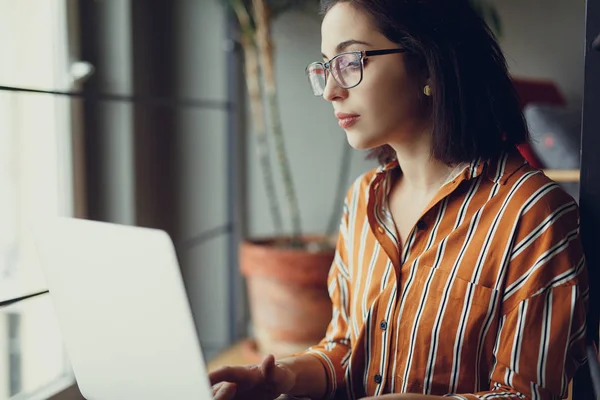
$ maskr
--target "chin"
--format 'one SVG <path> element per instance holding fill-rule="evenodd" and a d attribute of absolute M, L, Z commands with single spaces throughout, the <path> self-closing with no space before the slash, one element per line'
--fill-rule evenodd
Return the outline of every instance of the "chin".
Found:
<path fill-rule="evenodd" d="M 366 136 L 365 134 L 355 130 L 347 130 L 346 135 L 348 142 L 350 146 L 357 150 L 367 150 L 376 148 L 382 145 L 382 143 L 374 138 Z"/>

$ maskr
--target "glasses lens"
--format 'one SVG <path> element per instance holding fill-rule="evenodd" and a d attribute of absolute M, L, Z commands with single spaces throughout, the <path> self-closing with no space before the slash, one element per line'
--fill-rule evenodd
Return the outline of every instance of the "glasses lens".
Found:
<path fill-rule="evenodd" d="M 322 96 L 323 94 L 326 83 L 326 79 L 325 70 L 323 65 L 319 63 L 315 63 L 307 66 L 307 74 L 311 88 L 315 96 Z"/>
<path fill-rule="evenodd" d="M 349 53 L 347 54 L 343 54 L 332 60 L 331 67 L 331 72 L 338 83 L 343 87 L 348 88 L 356 86 L 360 82 L 362 71 L 362 67 L 360 57 L 360 55 L 355 53 Z"/>

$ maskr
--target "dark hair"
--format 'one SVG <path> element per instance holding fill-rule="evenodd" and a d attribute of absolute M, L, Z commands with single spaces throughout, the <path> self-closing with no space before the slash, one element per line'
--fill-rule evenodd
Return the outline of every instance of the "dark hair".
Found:
<path fill-rule="evenodd" d="M 431 115 L 433 123 L 433 135 L 432 156 L 449 164 L 471 161 L 479 157 L 490 158 L 497 156 L 502 150 L 513 148 L 530 139 L 516 91 L 509 76 L 505 58 L 493 34 L 483 20 L 466 0 L 321 0 L 322 14 L 326 13 L 337 3 L 346 2 L 365 12 L 379 31 L 390 40 L 407 49 L 405 60 L 409 73 L 422 78 L 422 88 L 428 82 L 432 88 L 433 96 L 423 100 L 431 102 Z M 389 146 L 383 146 L 372 152 L 383 164 L 396 155 Z"/>

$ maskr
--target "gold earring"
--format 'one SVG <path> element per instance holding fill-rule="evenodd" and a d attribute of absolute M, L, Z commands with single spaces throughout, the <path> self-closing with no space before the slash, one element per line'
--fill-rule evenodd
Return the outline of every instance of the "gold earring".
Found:
<path fill-rule="evenodd" d="M 428 85 L 426 85 L 423 90 L 425 95 L 429 97 L 431 96 L 431 87 Z"/>

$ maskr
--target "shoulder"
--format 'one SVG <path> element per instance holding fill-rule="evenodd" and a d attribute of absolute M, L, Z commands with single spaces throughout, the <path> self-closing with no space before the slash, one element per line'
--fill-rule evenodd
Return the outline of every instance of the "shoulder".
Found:
<path fill-rule="evenodd" d="M 523 164 L 522 166 L 510 174 L 505 180 L 502 190 L 510 201 L 510 205 L 519 209 L 519 217 L 524 218 L 543 219 L 553 214 L 567 210 L 571 211 L 578 214 L 578 206 L 574 199 L 559 185 L 546 176 L 541 170 L 532 167 L 528 164 Z"/>

